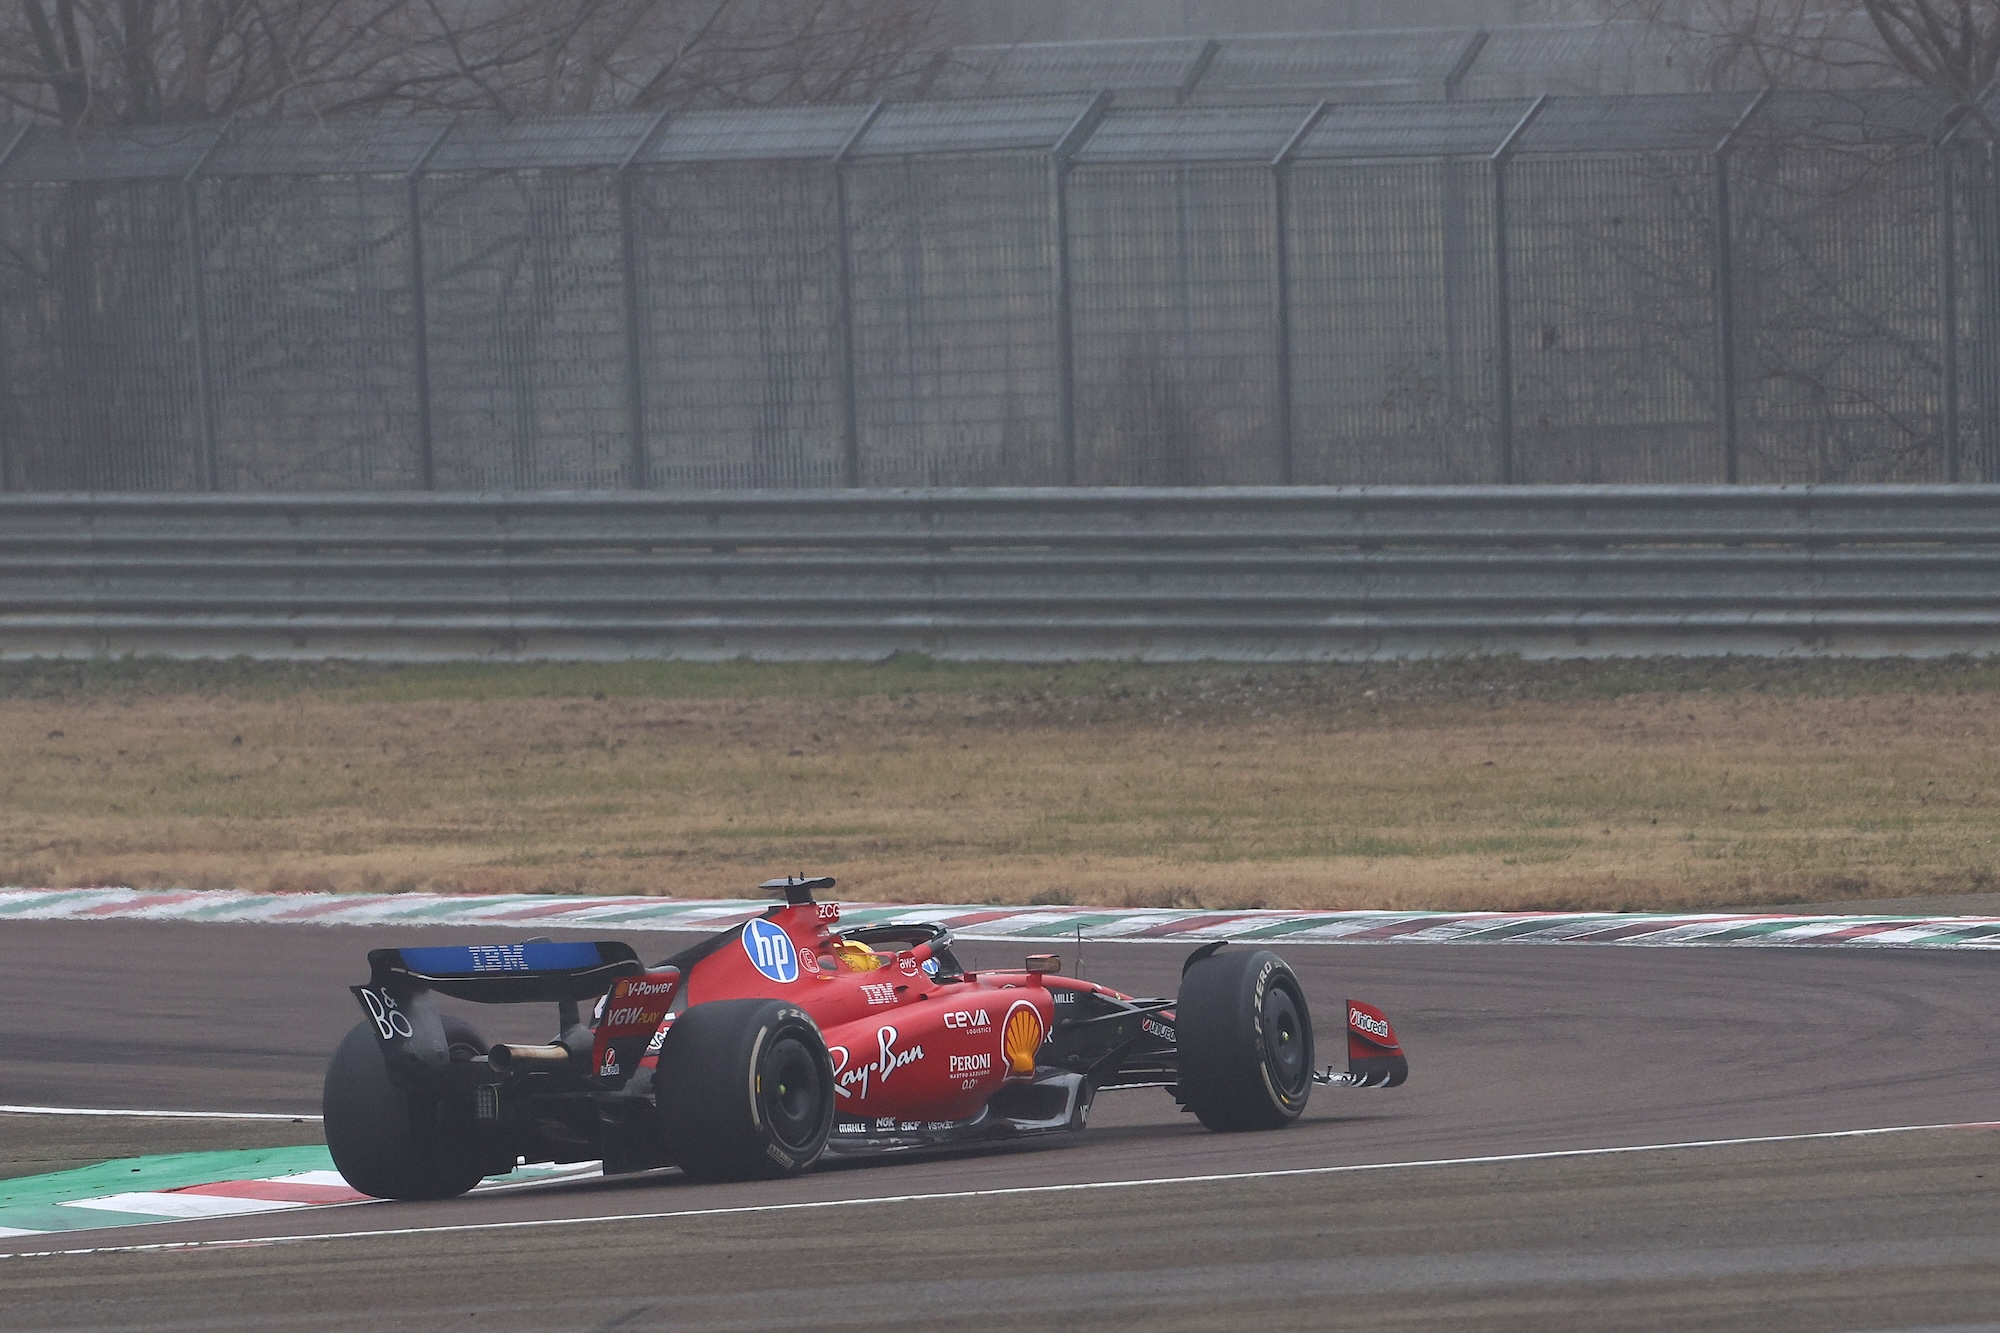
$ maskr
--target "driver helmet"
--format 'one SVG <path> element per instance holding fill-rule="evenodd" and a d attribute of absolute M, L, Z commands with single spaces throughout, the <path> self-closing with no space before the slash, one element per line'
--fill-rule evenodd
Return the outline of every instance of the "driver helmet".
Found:
<path fill-rule="evenodd" d="M 832 955 L 841 968 L 852 971 L 865 972 L 879 969 L 887 960 L 862 943 L 842 939 L 830 945 L 826 952 Z"/>

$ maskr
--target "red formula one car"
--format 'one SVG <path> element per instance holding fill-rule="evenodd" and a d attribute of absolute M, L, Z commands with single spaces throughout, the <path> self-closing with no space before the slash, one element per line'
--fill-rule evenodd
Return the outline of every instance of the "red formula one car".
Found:
<path fill-rule="evenodd" d="M 1407 1062 L 1385 1016 L 1361 1002 L 1347 1002 L 1348 1070 L 1316 1070 L 1309 1004 L 1294 973 L 1276 954 L 1205 944 L 1189 955 L 1175 999 L 1140 999 L 1060 974 L 1054 956 L 1031 956 L 1023 970 L 968 972 L 953 956 L 949 931 L 935 924 L 879 924 L 841 931 L 839 906 L 813 898 L 835 882 L 826 878 L 771 881 L 785 902 L 649 967 L 615 941 L 372 950 L 370 982 L 352 988 L 366 1015 L 335 1051 L 324 1084 L 324 1130 L 336 1166 L 355 1189 L 384 1198 L 455 1196 L 523 1161 L 603 1161 L 607 1174 L 676 1166 L 697 1179 L 771 1178 L 806 1171 L 825 1154 L 876 1153 L 1082 1129 L 1096 1094 L 1107 1089 L 1163 1087 L 1213 1131 L 1280 1129 L 1300 1116 L 1313 1084 L 1386 1088 L 1407 1078 Z M 479 1003 L 555 1002 L 561 1016 L 552 1043 L 487 1045 L 465 1021 L 438 1008 L 436 994 Z"/>

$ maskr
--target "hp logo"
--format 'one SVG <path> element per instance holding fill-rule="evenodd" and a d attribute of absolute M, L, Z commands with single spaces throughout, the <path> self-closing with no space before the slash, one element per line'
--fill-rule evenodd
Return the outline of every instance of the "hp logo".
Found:
<path fill-rule="evenodd" d="M 782 929 L 769 921 L 757 919 L 747 923 L 743 929 L 742 942 L 746 953 L 759 973 L 773 982 L 790 983 L 797 979 L 799 971 L 797 958 L 792 943 Z"/>

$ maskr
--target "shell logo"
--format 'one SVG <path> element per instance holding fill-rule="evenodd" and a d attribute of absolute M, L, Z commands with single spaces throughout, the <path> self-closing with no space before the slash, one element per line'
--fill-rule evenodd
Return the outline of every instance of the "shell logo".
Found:
<path fill-rule="evenodd" d="M 1046 1028 L 1038 1009 L 1029 1001 L 1019 1000 L 1012 1005 L 1003 1023 L 1002 1036 L 1002 1050 L 1011 1076 L 1032 1076 L 1036 1065 L 1036 1055 L 1045 1038 Z"/>

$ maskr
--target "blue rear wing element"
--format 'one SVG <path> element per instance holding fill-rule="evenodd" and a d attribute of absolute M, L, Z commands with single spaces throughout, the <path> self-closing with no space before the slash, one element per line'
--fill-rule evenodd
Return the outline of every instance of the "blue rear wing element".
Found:
<path fill-rule="evenodd" d="M 579 1001 L 603 996 L 617 978 L 646 970 L 631 947 L 620 942 L 555 942 L 542 940 L 500 945 L 438 946 L 372 950 L 368 956 L 373 986 L 399 991 L 428 990 L 477 1003 L 507 1003 Z"/>
<path fill-rule="evenodd" d="M 500 973 L 558 971 L 597 967 L 603 960 L 597 943 L 532 941 L 524 943 L 501 945 L 418 947 L 397 950 L 405 967 L 414 972 L 437 976 L 472 976 Z"/>

